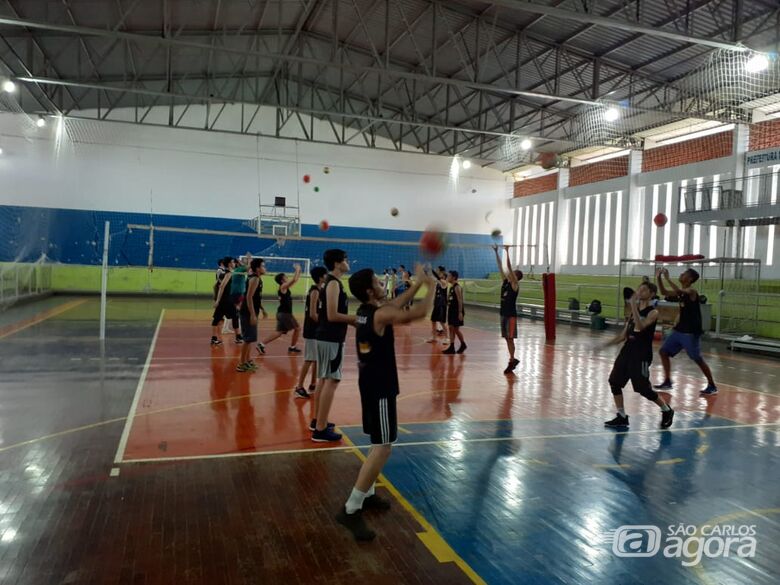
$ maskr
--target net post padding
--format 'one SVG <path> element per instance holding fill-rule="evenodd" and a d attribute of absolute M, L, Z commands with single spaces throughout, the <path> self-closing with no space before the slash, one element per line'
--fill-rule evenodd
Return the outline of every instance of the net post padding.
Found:
<path fill-rule="evenodd" d="M 556 294 L 555 273 L 543 273 L 542 278 L 542 282 L 544 298 L 544 318 L 545 336 L 547 341 L 554 341 L 556 338 Z"/>

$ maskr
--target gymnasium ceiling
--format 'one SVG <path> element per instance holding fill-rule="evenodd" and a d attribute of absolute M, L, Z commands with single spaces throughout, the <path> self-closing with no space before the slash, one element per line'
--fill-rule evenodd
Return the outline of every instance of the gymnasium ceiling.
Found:
<path fill-rule="evenodd" d="M 776 0 L 539 0 L 535 1 L 397 0 L 0 0 L 0 74 L 18 82 L 17 107 L 31 114 L 60 114 L 112 120 L 132 108 L 132 121 L 151 124 L 150 108 L 170 108 L 165 124 L 225 130 L 225 107 L 241 106 L 242 114 L 228 131 L 258 133 L 257 115 L 273 118 L 262 133 L 317 141 L 465 156 L 502 170 L 517 167 L 519 158 L 544 151 L 564 151 L 583 146 L 573 136 L 573 121 L 582 110 L 616 102 L 642 113 L 625 132 L 646 131 L 655 112 L 694 112 L 690 101 L 691 73 L 702 67 L 715 52 L 746 47 L 754 51 L 777 52 L 780 41 L 780 2 Z M 534 144 L 529 154 L 507 153 L 506 143 L 528 137 Z M 200 112 L 197 122 L 185 112 Z M 324 123 L 311 124 L 309 114 Z"/>

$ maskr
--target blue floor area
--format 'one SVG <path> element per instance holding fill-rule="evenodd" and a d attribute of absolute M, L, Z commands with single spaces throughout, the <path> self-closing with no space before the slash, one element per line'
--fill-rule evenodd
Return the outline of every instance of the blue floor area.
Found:
<path fill-rule="evenodd" d="M 670 433 L 657 431 L 658 417 L 632 417 L 632 429 L 625 433 L 608 433 L 595 418 L 497 421 L 452 420 L 440 423 L 404 424 L 399 443 L 385 469 L 385 475 L 467 563 L 488 583 L 561 584 L 612 583 L 621 585 L 647 583 L 777 584 L 780 568 L 780 426 L 746 427 L 722 418 L 680 412 Z M 607 535 L 623 525 L 651 525 L 660 529 L 660 551 L 651 557 L 617 557 Z M 697 563 L 698 541 L 688 541 L 686 552 L 677 558 L 668 527 L 683 524 L 686 530 L 717 523 L 719 531 L 754 531 L 755 555 L 749 558 L 751 540 L 740 538 L 729 543 L 729 557 L 723 558 L 726 541 L 697 533 L 702 539 L 702 560 Z M 344 430 L 357 445 L 367 444 L 359 428 Z M 652 547 L 652 535 L 642 543 Z"/>

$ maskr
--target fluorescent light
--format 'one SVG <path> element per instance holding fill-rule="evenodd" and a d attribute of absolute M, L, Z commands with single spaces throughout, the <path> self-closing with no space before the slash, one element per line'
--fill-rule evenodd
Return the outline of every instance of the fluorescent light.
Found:
<path fill-rule="evenodd" d="M 750 73 L 758 73 L 767 69 L 769 65 L 769 61 L 766 55 L 759 53 L 755 53 L 751 58 L 746 61 L 745 66 L 746 71 Z"/>
<path fill-rule="evenodd" d="M 582 164 L 589 164 L 603 161 L 615 158 L 626 156 L 630 154 L 630 149 L 624 149 L 611 152 L 601 155 L 590 158 L 584 159 L 580 159 L 582 162 Z"/>
<path fill-rule="evenodd" d="M 12 93 L 16 91 L 16 85 L 13 81 L 9 80 L 7 80 L 3 82 L 2 87 L 3 91 L 7 92 L 8 93 Z"/>
<path fill-rule="evenodd" d="M 618 109 L 614 107 L 610 107 L 604 111 L 603 115 L 605 120 L 609 122 L 614 122 L 620 117 L 620 113 Z"/>
<path fill-rule="evenodd" d="M 471 162 L 468 160 L 464 160 L 462 164 L 463 169 L 467 170 L 468 169 L 471 167 Z"/>
<path fill-rule="evenodd" d="M 4 154 L 3 153 L 3 149 L 1 147 L 0 149 L 0 155 Z"/>
<path fill-rule="evenodd" d="M 530 149 L 532 146 L 532 141 L 528 139 L 524 139 L 520 144 L 521 149 L 526 151 Z"/>
<path fill-rule="evenodd" d="M 39 116 L 36 121 L 36 126 L 40 128 L 44 127 L 46 123 L 44 118 L 41 116 Z"/>
<path fill-rule="evenodd" d="M 693 139 L 720 133 L 734 129 L 735 125 L 733 124 L 728 124 L 686 134 L 684 134 L 657 141 L 656 145 L 667 145 L 687 141 Z"/>

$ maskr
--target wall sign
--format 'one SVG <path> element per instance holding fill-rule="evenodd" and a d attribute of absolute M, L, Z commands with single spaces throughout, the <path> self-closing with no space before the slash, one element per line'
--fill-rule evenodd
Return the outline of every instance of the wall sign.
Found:
<path fill-rule="evenodd" d="M 776 147 L 767 149 L 759 151 L 746 153 L 745 164 L 747 168 L 752 168 L 776 165 L 780 164 L 780 147 Z"/>

